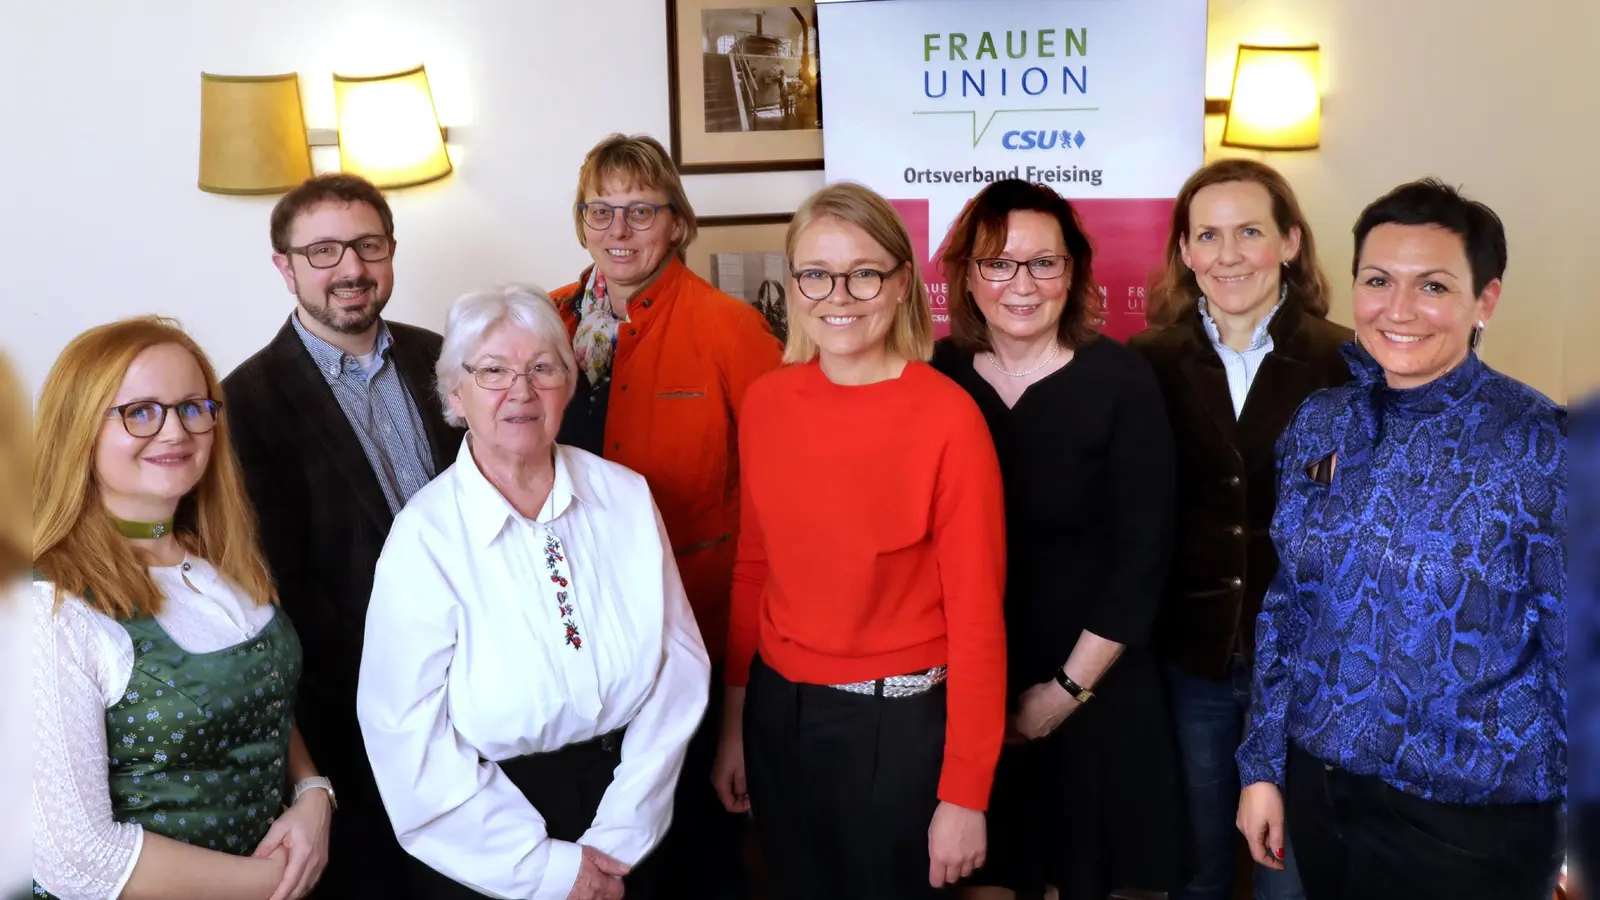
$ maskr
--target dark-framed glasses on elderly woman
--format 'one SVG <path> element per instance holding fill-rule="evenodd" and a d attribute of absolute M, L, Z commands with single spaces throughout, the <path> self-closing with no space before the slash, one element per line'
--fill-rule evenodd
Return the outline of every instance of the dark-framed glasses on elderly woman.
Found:
<path fill-rule="evenodd" d="M 182 427 L 187 433 L 196 435 L 207 433 L 215 428 L 222 406 L 220 402 L 209 399 L 192 399 L 169 405 L 151 400 L 137 401 L 110 408 L 106 413 L 106 418 L 119 417 L 130 436 L 141 438 L 152 437 L 160 433 L 165 424 L 168 410 L 176 410 Z"/>
<path fill-rule="evenodd" d="M 506 366 L 490 365 L 476 367 L 463 365 L 464 370 L 473 375 L 476 384 L 487 390 L 509 390 L 519 378 L 526 377 L 534 388 L 547 389 L 559 388 L 567 383 L 568 373 L 565 367 L 559 363 L 540 362 L 535 364 L 528 372 L 519 372 Z"/>
<path fill-rule="evenodd" d="M 610 227 L 617 212 L 622 212 L 629 228 L 639 231 L 647 230 L 654 222 L 660 209 L 670 209 L 672 204 L 655 204 L 642 201 L 638 201 L 622 206 L 617 206 L 596 202 L 578 203 L 577 208 L 585 224 L 596 230 L 603 230 Z"/>
<path fill-rule="evenodd" d="M 1034 279 L 1051 280 L 1062 277 L 1069 267 L 1070 259 L 1063 255 L 1040 256 L 1026 261 L 1021 261 L 998 257 L 978 259 L 973 260 L 979 274 L 984 280 L 992 282 L 1007 282 L 1013 279 L 1024 265 Z"/>

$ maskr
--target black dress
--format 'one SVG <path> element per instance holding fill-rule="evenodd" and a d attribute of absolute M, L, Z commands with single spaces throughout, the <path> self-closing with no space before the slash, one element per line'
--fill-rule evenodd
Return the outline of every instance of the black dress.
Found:
<path fill-rule="evenodd" d="M 1174 524 L 1174 448 L 1162 395 L 1149 365 L 1136 352 L 1106 337 L 1080 346 L 1071 362 L 1028 388 L 1011 409 L 973 366 L 973 355 L 941 340 L 932 364 L 974 396 L 988 423 L 999 457 L 1006 492 L 1008 699 L 1012 706 L 1027 688 L 1052 679 L 1085 629 L 1127 648 L 1093 689 L 1096 695 L 1044 740 L 1003 749 L 989 812 L 988 861 L 972 882 L 1001 886 L 1035 897 L 1045 883 L 1058 886 L 1062 900 L 1103 900 L 1116 889 L 1177 890 L 1183 825 L 1175 746 L 1166 714 L 1159 670 L 1147 644 L 1169 564 Z"/>

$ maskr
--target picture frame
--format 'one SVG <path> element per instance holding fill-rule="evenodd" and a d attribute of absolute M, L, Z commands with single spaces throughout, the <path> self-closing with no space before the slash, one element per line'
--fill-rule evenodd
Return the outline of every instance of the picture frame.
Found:
<path fill-rule="evenodd" d="M 787 335 L 786 295 L 789 277 L 784 244 L 792 213 L 705 217 L 699 218 L 697 238 L 685 249 L 684 262 L 692 271 L 725 293 L 752 304 L 760 310 L 775 334 L 783 341 Z"/>
<path fill-rule="evenodd" d="M 816 3 L 767 5 L 771 0 L 666 0 L 671 155 L 681 174 L 744 173 L 823 169 L 823 154 L 819 54 L 816 41 Z"/>

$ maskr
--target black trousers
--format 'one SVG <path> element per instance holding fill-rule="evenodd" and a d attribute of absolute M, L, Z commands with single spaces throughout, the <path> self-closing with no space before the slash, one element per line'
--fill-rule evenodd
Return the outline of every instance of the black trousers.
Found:
<path fill-rule="evenodd" d="M 788 681 L 757 658 L 753 663 L 744 711 L 745 766 L 754 822 L 768 869 L 773 900 L 907 900 L 947 896 L 929 885 L 928 828 L 938 803 L 936 795 L 943 761 L 947 693 L 943 684 L 915 697 L 884 698 Z"/>
<path fill-rule="evenodd" d="M 701 725 L 691 739 L 676 790 L 672 825 L 655 855 L 662 857 L 663 896 L 699 900 L 745 900 L 749 895 L 745 865 L 745 842 L 750 823 L 747 815 L 727 812 L 717 795 L 710 778 L 721 733 L 725 696 L 721 663 L 712 667 L 709 703 Z"/>
<path fill-rule="evenodd" d="M 1564 850 L 1564 819 L 1558 802 L 1530 804 L 1466 805 L 1437 803 L 1400 791 L 1374 776 L 1359 775 L 1328 765 L 1291 744 L 1285 776 L 1285 816 L 1307 900 L 1411 900 L 1422 897 L 1456 900 L 1550 900 Z"/>
<path fill-rule="evenodd" d="M 599 805 L 621 759 L 622 730 L 556 751 L 513 758 L 499 763 L 502 772 L 515 784 L 545 819 L 547 834 L 554 840 L 574 842 L 591 826 Z M 483 896 L 410 856 L 409 860 L 414 886 L 410 895 L 418 900 L 469 900 Z M 666 896 L 660 891 L 661 853 L 653 852 L 634 866 L 623 882 L 628 900 L 653 900 Z"/>

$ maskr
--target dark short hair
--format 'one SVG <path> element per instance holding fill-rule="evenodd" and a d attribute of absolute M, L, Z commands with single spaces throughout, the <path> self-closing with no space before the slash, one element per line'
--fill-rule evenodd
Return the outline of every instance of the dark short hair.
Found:
<path fill-rule="evenodd" d="M 311 177 L 281 197 L 272 210 L 270 221 L 270 238 L 274 253 L 286 253 L 289 246 L 289 234 L 293 221 L 303 213 L 325 202 L 364 203 L 372 207 L 379 215 L 386 235 L 392 238 L 394 234 L 394 225 L 392 212 L 385 198 L 378 188 L 362 177 L 346 173 L 330 173 Z"/>
<path fill-rule="evenodd" d="M 1053 217 L 1059 223 L 1070 262 L 1071 282 L 1058 328 L 1058 340 L 1066 347 L 1077 348 L 1094 338 L 1098 324 L 1099 290 L 1092 273 L 1093 249 L 1070 202 L 1047 186 L 1019 179 L 1003 179 L 985 187 L 969 203 L 953 223 L 936 257 L 947 279 L 951 338 L 957 346 L 972 353 L 992 350 L 986 322 L 968 290 L 967 262 L 1000 252 L 1005 245 L 1010 213 L 1020 211 L 1037 211 Z"/>
<path fill-rule="evenodd" d="M 1355 247 L 1352 262 L 1352 277 L 1358 272 L 1364 240 L 1374 228 L 1387 224 L 1432 226 L 1446 229 L 1461 238 L 1472 273 L 1474 295 L 1480 295 L 1490 283 L 1502 277 L 1509 259 L 1504 225 L 1498 215 L 1484 203 L 1467 199 L 1459 190 L 1431 177 L 1401 185 L 1368 205 L 1359 216 L 1353 229 Z"/>

